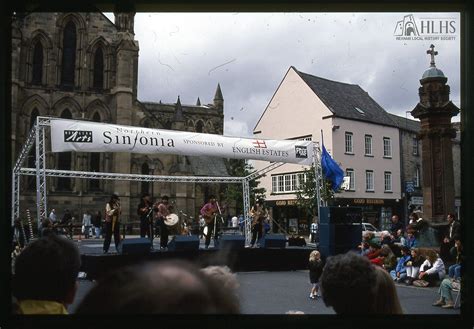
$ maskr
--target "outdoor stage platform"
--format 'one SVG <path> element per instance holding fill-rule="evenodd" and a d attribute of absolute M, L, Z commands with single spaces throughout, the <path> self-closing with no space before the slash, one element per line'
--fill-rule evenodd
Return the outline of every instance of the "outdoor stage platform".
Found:
<path fill-rule="evenodd" d="M 215 248 L 178 251 L 151 251 L 145 254 L 123 254 L 119 253 L 111 254 L 92 254 L 82 253 L 81 258 L 82 262 L 81 267 L 81 271 L 86 273 L 86 278 L 92 280 L 97 279 L 109 270 L 116 270 L 123 266 L 135 264 L 145 261 L 154 261 L 178 259 L 188 260 L 199 265 L 201 267 L 212 265 L 227 265 L 235 272 L 304 270 L 308 268 L 308 262 L 309 254 L 315 248 L 307 247 L 291 247 L 282 248 L 257 248 L 223 249 Z"/>

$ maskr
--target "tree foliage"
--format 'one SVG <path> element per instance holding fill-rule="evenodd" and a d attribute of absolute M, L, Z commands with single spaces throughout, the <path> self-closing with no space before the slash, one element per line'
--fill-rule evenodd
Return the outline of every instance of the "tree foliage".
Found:
<path fill-rule="evenodd" d="M 298 190 L 296 192 L 297 201 L 297 205 L 301 210 L 305 210 L 313 218 L 318 212 L 317 197 L 317 193 L 315 179 L 315 170 L 314 165 L 304 171 L 306 179 L 304 182 L 300 182 Z M 328 180 L 324 180 L 324 185 L 321 191 L 321 199 L 331 204 L 334 197 L 334 192 L 332 188 L 332 182 Z"/>
<path fill-rule="evenodd" d="M 239 214 L 243 213 L 243 190 L 241 184 L 226 184 L 223 197 L 227 204 L 235 204 L 236 213 Z M 236 177 L 244 177 L 249 175 L 255 171 L 252 165 L 248 164 L 245 160 L 241 159 L 228 159 L 227 164 L 227 168 L 230 175 Z M 264 199 L 266 190 L 265 188 L 259 187 L 260 181 L 258 179 L 249 181 L 250 197 L 250 203 L 251 205 L 255 203 L 255 200 L 260 198 Z"/>

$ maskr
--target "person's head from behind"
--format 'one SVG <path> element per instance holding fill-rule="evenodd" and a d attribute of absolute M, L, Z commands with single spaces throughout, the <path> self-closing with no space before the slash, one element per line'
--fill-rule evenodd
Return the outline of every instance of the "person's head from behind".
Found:
<path fill-rule="evenodd" d="M 321 288 L 324 302 L 327 306 L 331 306 L 337 314 L 367 314 L 373 309 L 374 297 L 374 284 L 376 277 L 375 269 L 367 258 L 352 252 L 344 254 L 328 257 L 320 279 Z"/>
<path fill-rule="evenodd" d="M 223 313 L 240 313 L 240 308 L 239 304 L 238 293 L 239 283 L 236 276 L 230 269 L 228 266 L 208 266 L 200 270 L 214 283 L 219 286 L 217 296 L 220 300 L 219 304 L 223 306 L 225 310 L 230 310 Z M 227 296 L 230 296 L 234 298 L 228 298 Z"/>
<path fill-rule="evenodd" d="M 381 267 L 376 267 L 375 270 L 376 275 L 375 286 L 375 299 L 373 313 L 380 314 L 403 314 L 402 310 L 395 285 L 390 275 L 386 270 Z"/>
<path fill-rule="evenodd" d="M 50 234 L 31 243 L 23 250 L 17 259 L 15 265 L 15 274 L 12 281 L 12 291 L 14 296 L 19 300 L 42 300 L 55 301 L 64 304 L 71 304 L 74 300 L 76 289 L 76 280 L 79 272 L 80 264 L 80 255 L 77 246 L 69 240 L 63 237 L 54 234 Z"/>
<path fill-rule="evenodd" d="M 310 261 L 315 261 L 320 260 L 321 256 L 319 251 L 315 250 L 314 250 L 310 253 L 309 260 Z"/>
<path fill-rule="evenodd" d="M 214 281 L 210 279 L 195 266 L 189 262 L 181 261 L 163 261 L 161 262 L 150 262 L 129 266 L 110 272 L 100 279 L 84 298 L 77 310 L 77 314 L 163 314 L 167 313 L 180 314 L 188 313 L 193 314 L 236 313 L 239 311 L 224 309 L 228 304 L 222 305 L 222 299 L 227 298 L 232 298 L 232 296 L 224 296 L 224 292 L 218 293 L 222 288 Z"/>

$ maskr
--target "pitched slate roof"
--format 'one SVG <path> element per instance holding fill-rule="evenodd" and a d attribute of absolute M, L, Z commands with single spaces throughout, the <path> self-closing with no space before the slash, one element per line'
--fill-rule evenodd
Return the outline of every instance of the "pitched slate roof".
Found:
<path fill-rule="evenodd" d="M 359 85 L 350 84 L 329 80 L 298 71 L 296 68 L 292 67 L 303 80 L 321 100 L 335 116 L 348 119 L 369 122 L 388 126 L 397 127 L 396 123 L 391 119 L 386 111 L 369 96 L 367 92 L 362 89 Z"/>
<path fill-rule="evenodd" d="M 389 113 L 388 113 L 390 117 L 397 125 L 401 130 L 406 130 L 412 132 L 417 133 L 421 130 L 420 122 L 415 120 L 410 119 L 396 115 Z"/>

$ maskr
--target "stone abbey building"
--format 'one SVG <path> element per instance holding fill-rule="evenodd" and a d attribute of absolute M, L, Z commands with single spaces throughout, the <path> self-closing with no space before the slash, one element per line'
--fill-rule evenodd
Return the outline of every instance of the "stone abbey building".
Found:
<path fill-rule="evenodd" d="M 37 116 L 46 116 L 86 120 L 115 124 L 219 134 L 223 134 L 223 98 L 219 84 L 212 103 L 203 105 L 198 97 L 196 105 L 181 104 L 178 96 L 176 103 L 155 103 L 139 101 L 137 95 L 139 45 L 134 35 L 134 13 L 124 12 L 115 14 L 115 22 L 111 22 L 104 14 L 96 13 L 16 13 L 12 25 L 12 159 L 15 161 Z M 47 181 L 48 195 L 48 212 L 54 207 L 60 219 L 66 208 L 80 221 L 85 211 L 103 210 L 112 192 L 120 195 L 123 212 L 121 220 L 125 222 L 137 219 L 137 206 L 143 192 L 153 193 L 154 197 L 168 195 L 176 204 L 176 212 L 181 211 L 194 217 L 209 194 L 217 194 L 222 186 L 190 183 L 184 184 L 138 182 L 49 177 Z M 49 139 L 46 145 L 46 168 L 52 169 L 133 174 L 227 176 L 228 171 L 224 159 L 156 154 L 94 153 L 67 152 L 51 153 Z M 26 209 L 30 209 L 34 218 L 36 211 L 35 177 L 21 176 L 20 215 L 24 217 Z M 35 167 L 34 148 L 28 158 L 28 167 Z"/>

